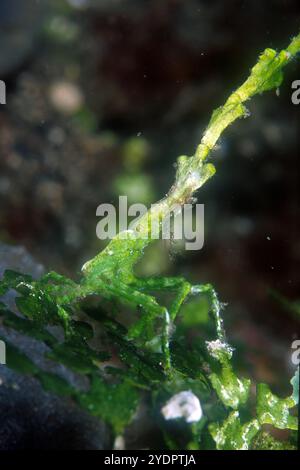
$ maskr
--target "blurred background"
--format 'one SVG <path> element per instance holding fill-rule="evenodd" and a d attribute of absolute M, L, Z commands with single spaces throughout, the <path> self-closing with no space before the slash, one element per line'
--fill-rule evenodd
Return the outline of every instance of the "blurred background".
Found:
<path fill-rule="evenodd" d="M 0 239 L 2 243 L 24 247 L 47 270 L 54 270 L 76 278 L 83 262 L 96 254 L 104 246 L 96 236 L 96 207 L 103 202 L 117 202 L 119 194 L 128 195 L 129 201 L 149 204 L 161 198 L 169 188 L 174 178 L 176 157 L 181 154 L 192 155 L 212 112 L 247 76 L 259 53 L 266 47 L 283 48 L 299 29 L 300 9 L 298 0 L 241 1 L 161 0 L 40 0 L 0 0 L 0 79 L 6 81 L 6 105 L 0 105 Z M 299 108 L 291 103 L 291 82 L 300 78 L 299 61 L 288 66 L 280 91 L 256 97 L 249 105 L 251 116 L 234 124 L 224 135 L 212 157 L 218 173 L 198 193 L 198 203 L 205 203 L 205 242 L 203 250 L 188 252 L 158 243 L 146 256 L 141 270 L 143 274 L 180 274 L 197 283 L 212 282 L 222 301 L 229 303 L 224 314 L 229 341 L 243 353 L 243 363 L 239 366 L 255 379 L 269 382 L 277 392 L 286 392 L 292 369 L 290 361 L 291 342 L 299 336 L 300 301 L 299 172 Z"/>

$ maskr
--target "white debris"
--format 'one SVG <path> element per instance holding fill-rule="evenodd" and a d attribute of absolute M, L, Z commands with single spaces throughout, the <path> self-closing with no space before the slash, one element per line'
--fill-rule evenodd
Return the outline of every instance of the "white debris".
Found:
<path fill-rule="evenodd" d="M 125 450 L 125 440 L 123 436 L 121 435 L 117 435 L 114 441 L 114 447 L 113 445 L 114 450 Z"/>
<path fill-rule="evenodd" d="M 50 86 L 49 93 L 50 100 L 54 108 L 58 111 L 62 113 L 67 115 L 75 113 L 83 105 L 84 99 L 80 89 L 77 85 L 67 81 L 59 81 L 54 83 Z"/>
<path fill-rule="evenodd" d="M 190 391 L 183 391 L 179 393 L 174 395 L 166 404 L 161 411 L 165 419 L 167 420 L 179 418 L 184 418 L 187 423 L 198 422 L 201 418 L 203 414 L 200 402 L 196 395 Z"/>
<path fill-rule="evenodd" d="M 208 342 L 208 340 L 206 343 L 209 354 L 216 359 L 220 359 L 220 353 L 226 354 L 227 357 L 230 358 L 232 357 L 233 349 L 230 345 L 224 342 L 223 343 L 220 339 L 216 339 L 218 340 Z"/>

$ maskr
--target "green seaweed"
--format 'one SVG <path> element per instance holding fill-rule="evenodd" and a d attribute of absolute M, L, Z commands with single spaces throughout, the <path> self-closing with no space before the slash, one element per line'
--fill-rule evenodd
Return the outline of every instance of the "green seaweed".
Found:
<path fill-rule="evenodd" d="M 80 279 L 76 282 L 52 271 L 35 281 L 29 276 L 7 270 L 0 284 L 0 296 L 12 289 L 17 292 L 16 302 L 20 315 L 9 311 L 4 304 L 0 304 L 0 319 L 5 329 L 14 330 L 46 345 L 45 359 L 61 364 L 75 373 L 83 376 L 89 381 L 89 387 L 85 392 L 69 384 L 66 379 L 39 366 L 23 352 L 7 341 L 7 366 L 19 373 L 27 374 L 39 380 L 44 388 L 50 392 L 69 396 L 92 414 L 109 423 L 116 434 L 122 433 L 136 415 L 142 394 L 149 394 L 157 416 L 157 408 L 176 392 L 191 390 L 204 406 L 204 418 L 190 426 L 191 434 L 185 444 L 187 448 L 210 448 L 213 441 L 216 449 L 293 448 L 293 444 L 277 442 L 261 429 L 265 423 L 281 429 L 297 430 L 296 416 L 292 414 L 298 401 L 297 378 L 292 379 L 293 391 L 288 398 L 280 398 L 273 394 L 267 384 L 258 384 L 256 395 L 256 406 L 252 406 L 249 395 L 251 380 L 237 376 L 232 363 L 233 349 L 227 343 L 221 315 L 222 306 L 212 285 L 193 285 L 183 278 L 139 278 L 135 272 L 135 266 L 143 256 L 145 248 L 152 243 L 151 230 L 155 223 L 159 226 L 175 205 L 182 205 L 190 200 L 192 195 L 215 174 L 215 167 L 207 160 L 223 131 L 237 119 L 248 115 L 245 103 L 255 95 L 279 87 L 283 78 L 283 68 L 300 52 L 300 34 L 280 53 L 268 48 L 262 53 L 245 82 L 231 94 L 223 106 L 214 111 L 195 154 L 191 157 L 183 156 L 178 157 L 175 182 L 165 198 L 155 204 L 139 220 L 134 230 L 123 231 L 113 238 L 105 249 L 83 265 Z M 207 326 L 213 338 L 206 342 L 200 337 L 192 344 L 187 337 L 189 330 Z M 157 419 L 162 428 L 166 446 L 174 447 L 178 445 L 169 432 L 164 421 L 160 415 Z M 169 306 L 161 303 L 153 293 L 169 293 L 173 296 Z M 193 315 L 193 308 L 201 308 L 201 316 Z M 98 299 L 92 306 L 85 305 L 91 298 Z M 187 300 L 193 300 L 193 307 L 188 307 Z M 208 312 L 212 314 L 213 322 L 209 319 Z"/>

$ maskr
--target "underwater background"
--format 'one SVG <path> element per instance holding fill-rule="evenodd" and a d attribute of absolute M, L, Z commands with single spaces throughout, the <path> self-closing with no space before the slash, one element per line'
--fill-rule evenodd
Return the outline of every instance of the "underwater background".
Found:
<path fill-rule="evenodd" d="M 0 106 L 0 272 L 6 267 L 23 268 L 23 254 L 34 258 L 32 270 L 53 270 L 75 278 L 83 263 L 105 246 L 96 236 L 96 207 L 103 202 L 117 203 L 119 194 L 128 195 L 129 201 L 149 204 L 163 197 L 174 180 L 176 157 L 182 154 L 192 155 L 208 122 L 210 115 L 247 76 L 260 51 L 267 47 L 282 49 L 299 27 L 300 9 L 298 0 L 244 1 L 235 0 L 205 2 L 198 0 L 70 0 L 66 1 L 2 0 L 0 6 L 0 79 L 6 82 L 6 104 Z M 300 282 L 299 118 L 300 108 L 291 103 L 291 82 L 300 78 L 299 65 L 295 62 L 289 66 L 279 93 L 272 92 L 254 99 L 248 106 L 251 116 L 236 123 L 225 133 L 211 158 L 218 172 L 198 193 L 198 202 L 205 204 L 205 244 L 200 251 L 184 251 L 172 244 L 160 243 L 146 256 L 140 269 L 143 274 L 183 275 L 193 282 L 213 284 L 223 302 L 229 303 L 223 316 L 231 345 L 243 353 L 238 368 L 255 380 L 268 382 L 277 393 L 287 393 L 292 369 L 291 359 L 291 342 L 299 336 Z M 89 426 L 96 425 L 87 423 L 87 448 L 93 438 Z M 12 399 L 11 412 L 15 413 L 19 398 Z M 72 420 L 79 419 L 76 411 L 69 412 Z M 61 419 L 54 429 L 60 429 Z"/>

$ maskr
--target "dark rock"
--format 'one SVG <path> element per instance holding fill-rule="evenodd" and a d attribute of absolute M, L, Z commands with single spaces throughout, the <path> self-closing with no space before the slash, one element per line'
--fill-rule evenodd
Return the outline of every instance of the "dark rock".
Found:
<path fill-rule="evenodd" d="M 71 399 L 58 397 L 43 390 L 39 382 L 34 378 L 17 374 L 4 365 L 0 365 L 0 450 L 39 449 L 101 449 L 110 447 L 110 434 L 106 425 L 97 419 L 89 415 L 78 407 Z M 74 376 L 61 365 L 53 366 L 43 361 L 42 354 L 46 346 L 36 341 L 4 328 L 0 323 L 0 335 L 8 338 L 16 346 L 25 352 L 47 371 L 56 371 L 76 385 L 82 385 L 79 379 Z M 0 278 L 6 269 L 10 269 L 29 274 L 37 278 L 43 273 L 44 268 L 33 259 L 24 248 L 0 244 Z M 0 300 L 5 302 L 10 308 L 14 307 L 15 294 L 10 292 Z"/>

